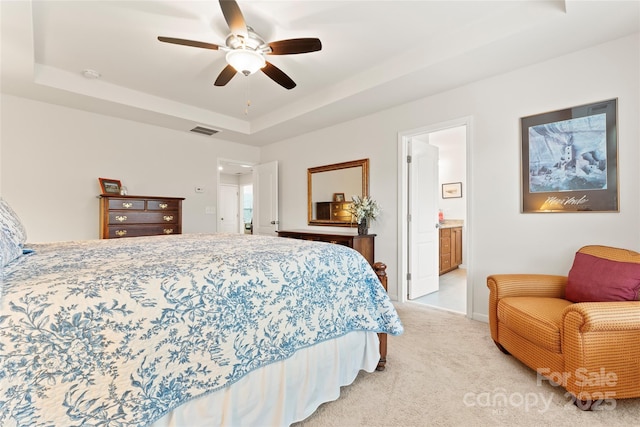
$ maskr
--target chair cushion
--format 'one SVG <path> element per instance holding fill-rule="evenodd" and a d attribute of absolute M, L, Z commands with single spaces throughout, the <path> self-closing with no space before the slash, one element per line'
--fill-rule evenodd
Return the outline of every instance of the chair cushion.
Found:
<path fill-rule="evenodd" d="M 539 346 L 556 353 L 562 353 L 561 336 L 560 332 L 563 310 L 572 303 L 564 299 L 543 297 L 507 297 L 499 300 L 497 312 L 498 320 L 512 331 Z"/>
<path fill-rule="evenodd" d="M 573 265 L 568 275 L 568 280 L 565 291 L 565 298 L 573 302 L 596 302 L 619 301 L 631 301 L 640 299 L 640 263 L 619 261 L 603 258 L 589 254 L 578 252 L 575 257 Z"/>

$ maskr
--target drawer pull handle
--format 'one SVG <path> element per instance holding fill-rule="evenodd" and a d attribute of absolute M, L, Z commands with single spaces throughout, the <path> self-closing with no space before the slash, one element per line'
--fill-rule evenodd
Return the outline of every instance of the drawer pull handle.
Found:
<path fill-rule="evenodd" d="M 123 215 L 121 216 L 117 215 L 119 216 L 115 216 L 115 219 L 120 222 L 125 222 L 127 220 L 127 216 Z"/>
<path fill-rule="evenodd" d="M 175 218 L 171 215 L 165 215 L 164 217 L 163 215 L 163 220 L 168 222 L 173 220 Z"/>
<path fill-rule="evenodd" d="M 127 234 L 127 230 L 116 230 L 115 233 L 117 236 L 122 237 L 126 235 Z"/>
<path fill-rule="evenodd" d="M 163 229 L 164 234 L 171 234 L 173 233 L 173 229 Z"/>
<path fill-rule="evenodd" d="M 169 206 L 168 205 L 167 203 L 159 203 L 159 205 L 157 205 L 161 208 L 159 209 L 165 209 Z"/>
<path fill-rule="evenodd" d="M 133 205 L 133 203 L 129 202 L 123 202 L 122 205 L 122 207 L 127 209 L 132 207 Z"/>

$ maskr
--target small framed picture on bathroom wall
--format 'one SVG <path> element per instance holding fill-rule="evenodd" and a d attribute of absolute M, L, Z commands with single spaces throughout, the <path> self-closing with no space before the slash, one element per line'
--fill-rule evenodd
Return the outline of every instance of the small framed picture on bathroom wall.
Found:
<path fill-rule="evenodd" d="M 442 199 L 455 198 L 462 198 L 462 182 L 455 182 L 453 183 L 446 183 L 442 184 Z"/>

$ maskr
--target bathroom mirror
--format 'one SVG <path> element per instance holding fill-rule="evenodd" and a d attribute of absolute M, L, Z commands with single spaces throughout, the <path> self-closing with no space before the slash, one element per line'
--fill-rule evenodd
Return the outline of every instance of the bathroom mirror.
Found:
<path fill-rule="evenodd" d="M 368 196 L 369 188 L 369 158 L 317 167 L 308 168 L 308 225 L 357 227 L 349 211 L 352 196 Z"/>

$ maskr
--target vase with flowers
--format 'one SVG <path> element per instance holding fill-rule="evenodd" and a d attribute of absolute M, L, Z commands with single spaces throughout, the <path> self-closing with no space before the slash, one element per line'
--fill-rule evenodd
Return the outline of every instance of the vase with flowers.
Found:
<path fill-rule="evenodd" d="M 361 196 L 352 196 L 352 201 L 350 211 L 355 221 L 358 225 L 358 234 L 364 235 L 368 234 L 368 229 L 370 224 L 370 220 L 375 220 L 380 213 L 381 210 L 377 202 L 368 196 L 359 197 Z"/>

